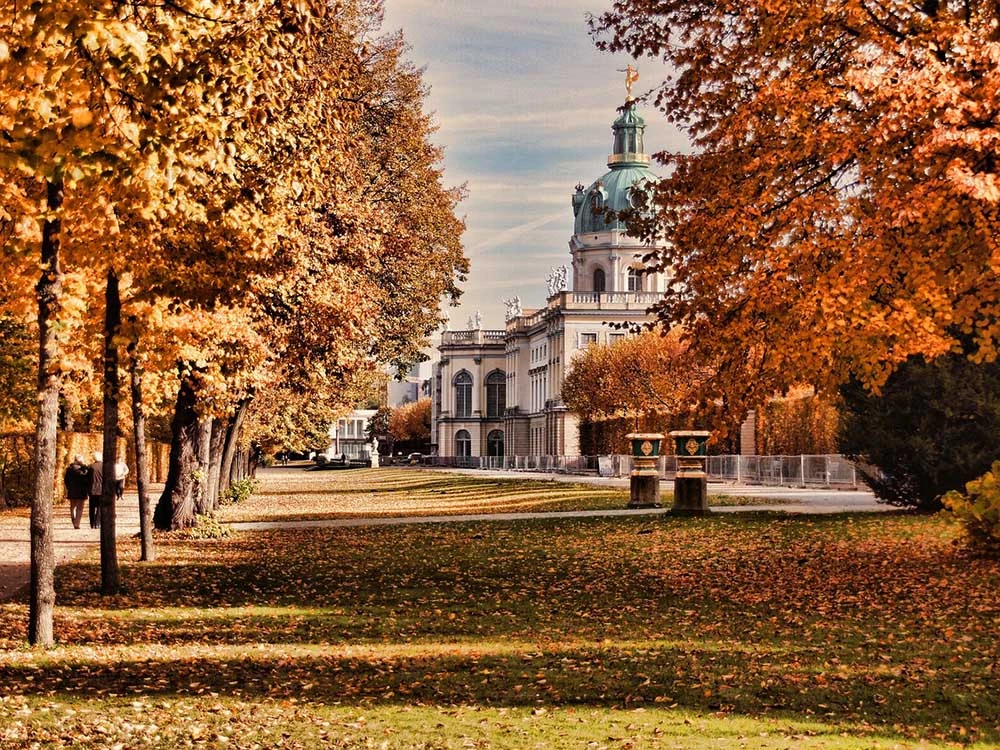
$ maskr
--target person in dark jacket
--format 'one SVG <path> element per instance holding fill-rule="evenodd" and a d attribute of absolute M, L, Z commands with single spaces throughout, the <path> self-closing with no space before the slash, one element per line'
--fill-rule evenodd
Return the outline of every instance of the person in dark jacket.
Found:
<path fill-rule="evenodd" d="M 64 475 L 66 494 L 70 504 L 71 520 L 75 529 L 79 529 L 83 511 L 84 501 L 88 499 L 92 483 L 90 466 L 86 466 L 84 456 L 77 454 L 72 462 L 68 467 Z"/>
<path fill-rule="evenodd" d="M 89 507 L 90 525 L 92 529 L 96 529 L 100 527 L 100 512 L 101 498 L 103 491 L 103 457 L 101 452 L 95 451 L 93 454 L 94 461 L 91 465 L 91 482 L 89 496 Z"/>

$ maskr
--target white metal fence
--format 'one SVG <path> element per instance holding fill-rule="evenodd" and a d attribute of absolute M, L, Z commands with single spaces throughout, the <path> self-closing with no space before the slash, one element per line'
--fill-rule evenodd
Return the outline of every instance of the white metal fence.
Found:
<path fill-rule="evenodd" d="M 854 464 L 842 455 L 760 456 L 719 455 L 707 457 L 707 472 L 710 481 L 722 481 L 740 484 L 777 486 L 858 487 L 858 479 Z M 607 477 L 627 477 L 632 469 L 632 459 L 630 455 L 585 456 L 574 457 L 539 455 L 535 456 L 463 457 L 431 457 L 424 459 L 425 465 L 515 471 L 534 471 L 575 474 L 596 474 Z M 672 455 L 658 458 L 657 466 L 663 478 L 672 479 L 676 471 L 676 457 Z"/>

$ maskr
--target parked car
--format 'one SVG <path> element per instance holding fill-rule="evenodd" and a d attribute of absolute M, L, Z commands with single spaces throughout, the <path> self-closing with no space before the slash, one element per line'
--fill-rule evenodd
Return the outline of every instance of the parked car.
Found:
<path fill-rule="evenodd" d="M 407 457 L 407 463 L 413 465 L 422 463 L 423 459 L 422 453 L 418 452 L 412 452 Z"/>

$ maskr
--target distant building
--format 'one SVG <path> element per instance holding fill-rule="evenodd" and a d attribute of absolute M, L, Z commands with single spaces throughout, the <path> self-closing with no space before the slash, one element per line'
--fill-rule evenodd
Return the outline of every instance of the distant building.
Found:
<path fill-rule="evenodd" d="M 572 198 L 574 230 L 569 242 L 571 268 L 554 269 L 550 276 L 547 303 L 542 309 L 522 311 L 518 299 L 508 301 L 508 318 L 504 330 L 486 330 L 470 325 L 471 330 L 444 331 L 432 377 L 432 436 L 438 455 L 460 457 L 522 455 L 579 455 L 578 422 L 561 401 L 561 388 L 575 354 L 591 344 L 607 344 L 627 334 L 606 324 L 633 324 L 648 321 L 646 310 L 663 296 L 668 278 L 663 273 L 644 273 L 641 258 L 650 247 L 627 235 L 623 223 L 609 214 L 640 205 L 638 196 L 642 187 L 658 178 L 649 170 L 650 159 L 643 146 L 645 123 L 628 99 L 613 124 L 613 152 L 608 158 L 608 171 L 585 188 L 579 184 Z"/>
<path fill-rule="evenodd" d="M 430 384 L 431 370 L 430 363 L 424 362 L 417 365 L 401 382 L 390 377 L 387 387 L 387 406 L 395 408 L 404 404 L 414 402 L 430 395 Z"/>
<path fill-rule="evenodd" d="M 339 419 L 329 430 L 330 443 L 325 453 L 327 459 L 336 459 L 343 455 L 350 459 L 365 460 L 369 458 L 370 442 L 367 432 L 369 421 L 377 411 L 370 409 L 356 409 L 346 416 Z"/>

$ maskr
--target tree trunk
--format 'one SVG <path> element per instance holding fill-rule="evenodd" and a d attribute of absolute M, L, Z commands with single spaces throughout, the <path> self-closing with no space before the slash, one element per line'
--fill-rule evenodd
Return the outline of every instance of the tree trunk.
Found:
<path fill-rule="evenodd" d="M 30 590 L 28 635 L 30 644 L 46 647 L 54 645 L 53 616 L 55 600 L 54 578 L 55 566 L 52 521 L 52 509 L 56 472 L 58 402 L 61 385 L 61 377 L 58 365 L 60 350 L 55 331 L 55 325 L 62 290 L 59 251 L 61 224 L 59 213 L 63 200 L 63 186 L 60 178 L 47 184 L 47 207 L 49 214 L 42 227 L 41 262 L 41 275 L 37 284 L 39 350 L 37 383 L 38 403 L 35 442 L 35 483 L 30 522 Z"/>
<path fill-rule="evenodd" d="M 219 506 L 221 471 L 221 465 L 225 439 L 227 431 L 221 419 L 217 418 L 213 420 L 210 441 L 208 483 L 208 497 L 210 510 L 216 510 Z"/>
<path fill-rule="evenodd" d="M 142 371 L 138 353 L 138 334 L 134 333 L 128 347 L 129 359 L 131 407 L 133 422 L 133 435 L 135 447 L 135 470 L 139 507 L 141 555 L 139 560 L 150 562 L 155 560 L 152 532 L 152 510 L 148 493 L 148 465 L 145 441 L 145 418 L 142 400 Z"/>
<path fill-rule="evenodd" d="M 228 423 L 225 436 L 225 442 L 221 462 L 219 492 L 226 490 L 234 480 L 233 473 L 236 454 L 241 431 L 252 396 L 247 396 L 239 401 L 234 414 Z"/>
<path fill-rule="evenodd" d="M 214 418 L 208 417 L 199 421 L 197 435 L 196 451 L 197 467 L 194 478 L 193 491 L 195 510 L 196 515 L 207 515 L 211 513 L 212 505 L 209 493 L 210 449 L 211 435 Z"/>
<path fill-rule="evenodd" d="M 165 486 L 154 513 L 154 526 L 163 530 L 174 530 L 194 526 L 196 522 L 192 490 L 193 479 L 197 466 L 195 450 L 198 428 L 198 420 L 195 408 L 197 396 L 190 375 L 182 375 L 171 430 L 172 434 L 167 477 Z"/>
<path fill-rule="evenodd" d="M 119 354 L 116 340 L 121 328 L 121 307 L 118 278 L 113 268 L 109 268 L 107 276 L 105 325 L 103 406 L 104 412 L 103 447 L 103 487 L 100 511 L 101 592 L 105 595 L 114 595 L 118 593 L 120 584 L 116 545 L 116 476 L 115 466 L 118 460 L 118 443 L 120 383 L 118 366 Z"/>

